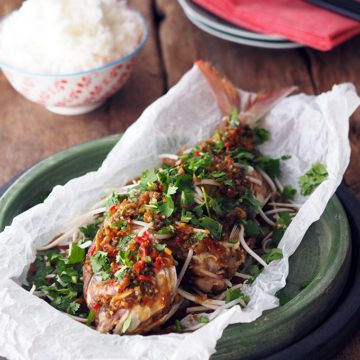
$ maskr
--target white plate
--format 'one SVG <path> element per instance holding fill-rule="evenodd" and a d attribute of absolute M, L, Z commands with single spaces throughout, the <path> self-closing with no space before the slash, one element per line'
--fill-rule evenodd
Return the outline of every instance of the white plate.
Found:
<path fill-rule="evenodd" d="M 202 30 L 216 37 L 229 41 L 240 44 L 252 46 L 261 48 L 280 49 L 286 49 L 303 47 L 304 45 L 298 43 L 282 41 L 274 42 L 276 41 L 264 41 L 246 38 L 229 34 L 218 30 L 211 27 L 201 22 L 196 19 L 186 11 L 184 11 L 189 20 L 196 26 Z"/>
<path fill-rule="evenodd" d="M 183 9 L 188 14 L 194 19 L 201 22 L 206 25 L 211 27 L 214 29 L 236 36 L 244 37 L 249 39 L 262 40 L 273 41 L 271 40 L 280 41 L 288 41 L 281 37 L 274 35 L 263 34 L 250 31 L 244 29 L 225 21 L 218 17 L 208 12 L 200 7 L 189 0 L 177 0 Z"/>

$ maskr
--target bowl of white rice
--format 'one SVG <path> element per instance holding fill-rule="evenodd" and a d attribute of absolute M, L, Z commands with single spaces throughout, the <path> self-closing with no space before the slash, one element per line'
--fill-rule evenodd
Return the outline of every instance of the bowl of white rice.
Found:
<path fill-rule="evenodd" d="M 20 8 L 9 15 L 0 22 L 0 66 L 4 74 L 14 88 L 28 99 L 44 106 L 51 112 L 66 115 L 84 114 L 97 108 L 124 85 L 131 73 L 134 57 L 147 41 L 147 29 L 145 21 L 141 14 L 127 6 L 126 1 L 108 0 L 26 0 Z"/>

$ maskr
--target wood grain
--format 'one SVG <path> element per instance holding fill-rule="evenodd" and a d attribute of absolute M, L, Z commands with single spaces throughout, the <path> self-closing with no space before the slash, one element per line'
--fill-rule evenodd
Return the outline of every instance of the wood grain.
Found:
<path fill-rule="evenodd" d="M 253 91 L 297 84 L 301 90 L 313 94 L 313 88 L 305 59 L 300 50 L 288 50 L 280 51 L 268 49 L 261 49 L 238 45 L 218 39 L 203 32 L 190 23 L 186 18 L 176 1 L 156 0 L 157 10 L 163 20 L 160 24 L 159 33 L 165 68 L 169 87 L 176 83 L 180 78 L 192 65 L 195 60 L 200 59 L 208 60 L 215 65 L 217 69 L 230 78 L 238 86 L 249 91 Z"/>
<path fill-rule="evenodd" d="M 52 114 L 40 106 L 30 102 L 13 90 L 4 76 L 0 74 L 0 149 L 1 153 L 0 162 L 0 184 L 9 180 L 20 171 L 58 151 L 86 141 L 107 135 L 123 131 L 133 122 L 150 103 L 163 94 L 164 90 L 164 79 L 157 44 L 157 32 L 152 13 L 152 5 L 150 1 L 132 0 L 130 4 L 139 9 L 148 21 L 150 33 L 149 39 L 145 47 L 136 58 L 133 75 L 123 88 L 111 98 L 103 107 L 92 113 L 80 116 L 66 117 Z M 8 1 L 0 2 L 0 13 L 4 14 L 15 6 Z"/>

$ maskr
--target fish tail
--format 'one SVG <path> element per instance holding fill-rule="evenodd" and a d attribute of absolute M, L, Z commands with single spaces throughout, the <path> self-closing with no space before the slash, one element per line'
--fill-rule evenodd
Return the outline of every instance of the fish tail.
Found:
<path fill-rule="evenodd" d="M 240 111 L 240 95 L 238 89 L 227 79 L 219 74 L 215 69 L 215 68 L 208 63 L 198 59 L 195 63 L 199 68 L 207 80 L 215 95 L 220 109 L 222 111 L 223 115 L 227 115 L 231 114 L 235 107 L 238 112 Z"/>

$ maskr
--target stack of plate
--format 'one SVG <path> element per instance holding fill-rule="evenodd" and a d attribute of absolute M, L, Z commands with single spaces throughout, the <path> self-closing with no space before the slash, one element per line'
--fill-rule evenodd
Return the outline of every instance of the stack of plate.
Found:
<path fill-rule="evenodd" d="M 252 46 L 264 48 L 283 49 L 302 47 L 302 44 L 292 42 L 279 36 L 256 33 L 239 27 L 220 18 L 208 12 L 189 0 L 177 0 L 183 9 L 186 16 L 193 24 L 202 30 L 210 34 L 223 39 L 237 43 Z"/>

